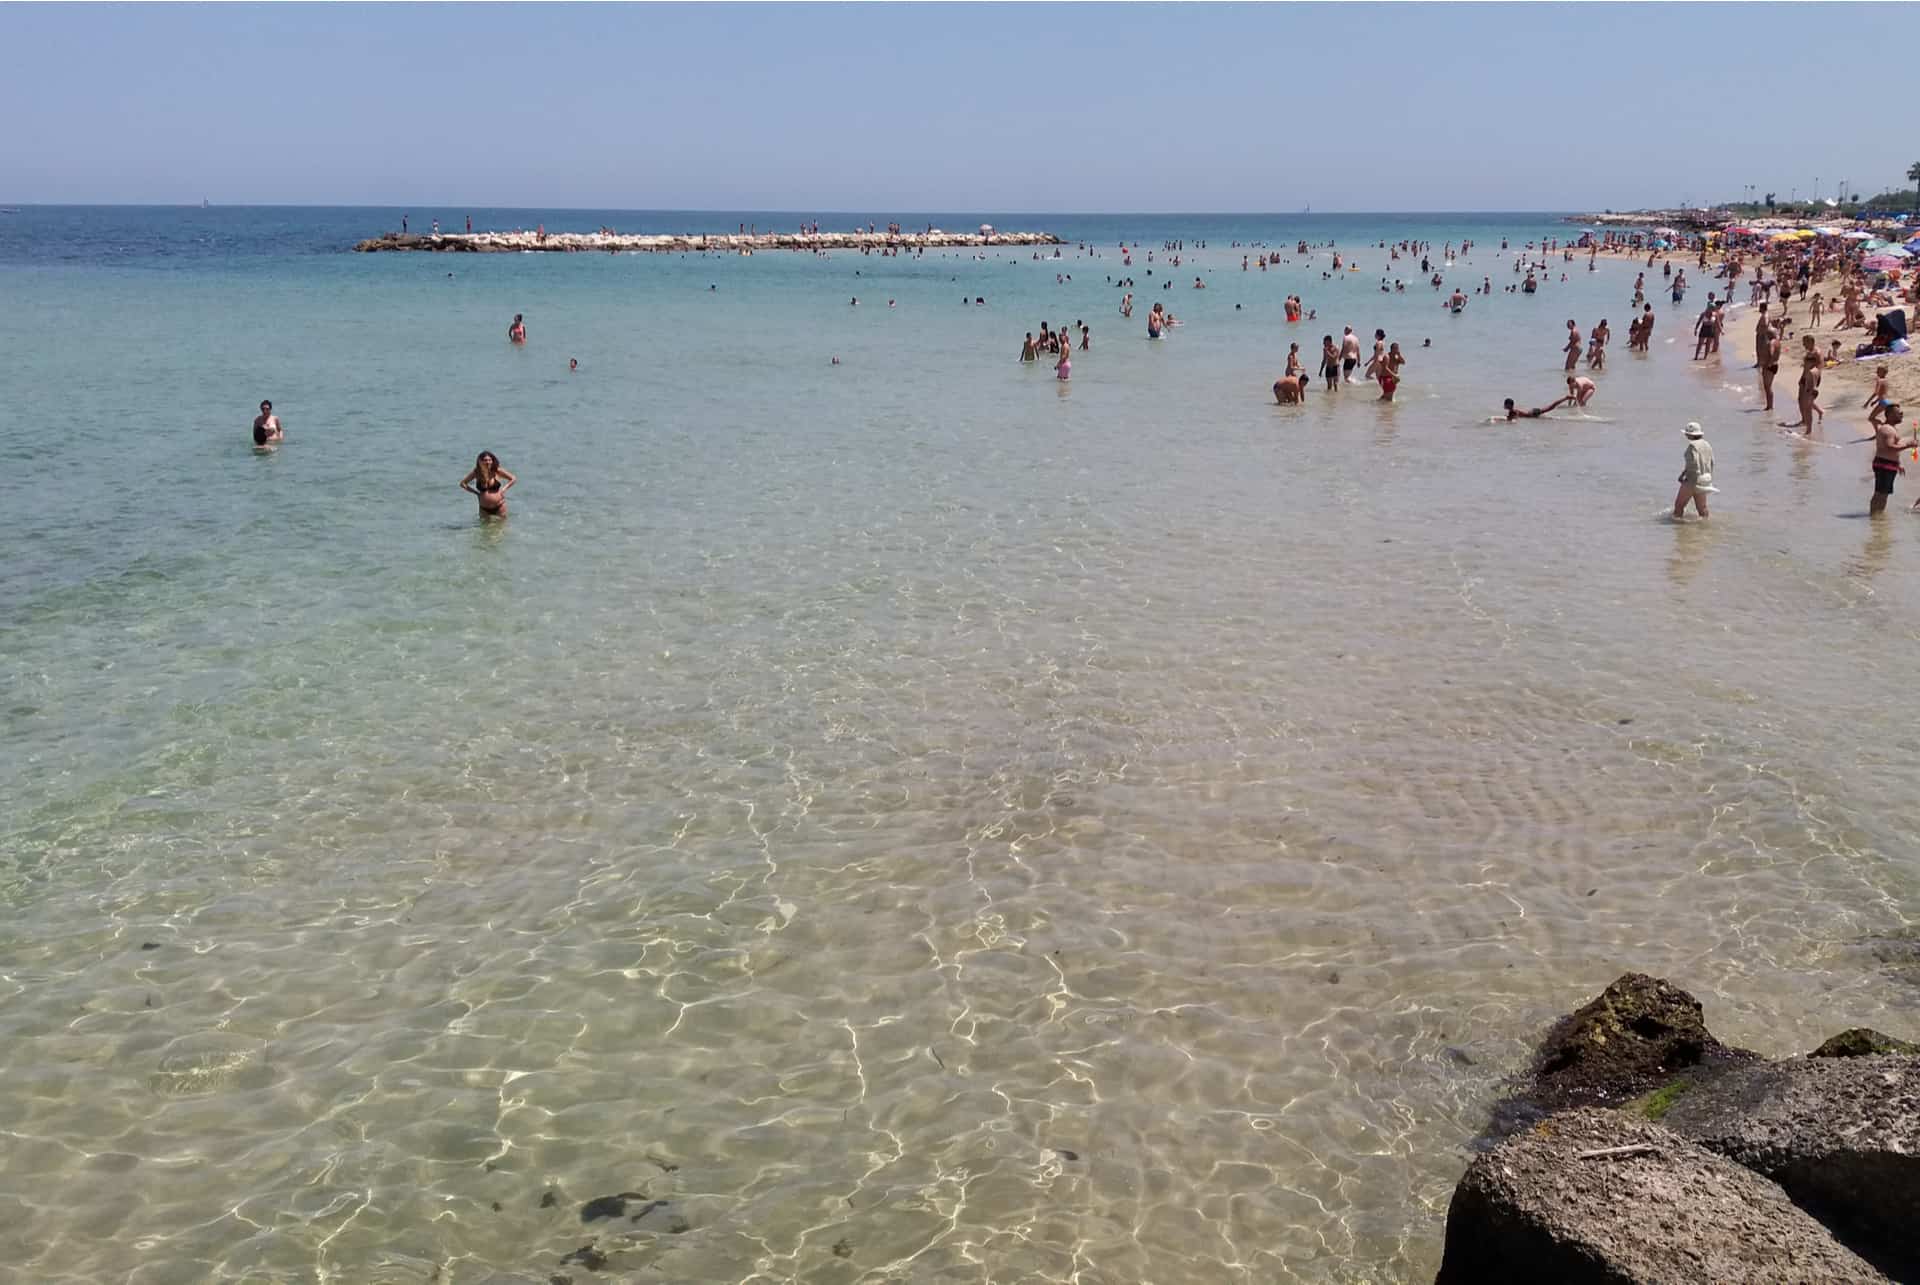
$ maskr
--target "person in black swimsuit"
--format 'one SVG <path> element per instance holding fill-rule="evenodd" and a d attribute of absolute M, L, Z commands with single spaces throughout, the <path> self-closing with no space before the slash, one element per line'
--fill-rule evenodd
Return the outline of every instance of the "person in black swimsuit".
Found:
<path fill-rule="evenodd" d="M 491 451 L 483 451 L 477 456 L 475 466 L 460 482 L 460 489 L 475 495 L 478 501 L 480 515 L 484 517 L 504 517 L 508 514 L 505 492 L 517 482 L 515 475 L 501 468 L 497 458 Z"/>

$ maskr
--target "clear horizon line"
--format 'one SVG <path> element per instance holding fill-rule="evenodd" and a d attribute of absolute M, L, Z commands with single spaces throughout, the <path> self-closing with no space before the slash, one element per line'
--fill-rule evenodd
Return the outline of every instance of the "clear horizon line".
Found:
<path fill-rule="evenodd" d="M 477 209 L 500 211 L 671 214 L 808 214 L 802 209 L 704 207 L 540 206 L 440 203 L 329 204 L 316 202 L 205 202 L 88 201 L 84 202 L 14 201 L 0 199 L 0 205 L 10 208 L 77 209 L 325 209 L 391 211 Z M 1562 216 L 1573 213 L 1602 213 L 1569 209 L 1345 209 L 1297 210 L 1023 210 L 999 209 L 893 210 L 886 215 L 891 218 L 943 214 L 1012 214 L 1037 217 L 1296 217 L 1303 214 L 1377 215 L 1451 215 L 1478 214 Z M 816 217 L 863 215 L 862 211 L 818 209 L 810 212 Z M 1611 211 L 1615 213 L 1653 212 L 1650 207 Z"/>

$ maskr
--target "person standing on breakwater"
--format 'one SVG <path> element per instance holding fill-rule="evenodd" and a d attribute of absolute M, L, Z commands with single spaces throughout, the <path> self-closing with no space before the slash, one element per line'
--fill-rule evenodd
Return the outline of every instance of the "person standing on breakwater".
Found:
<path fill-rule="evenodd" d="M 1920 449 L 1920 434 L 1901 437 L 1898 430 L 1904 415 L 1898 403 L 1890 403 L 1884 410 L 1885 419 L 1875 426 L 1875 455 L 1872 463 L 1875 491 L 1870 503 L 1870 516 L 1878 516 L 1883 512 L 1893 492 L 1895 480 L 1905 471 L 1898 460 L 1902 449 Z"/>
<path fill-rule="evenodd" d="M 1683 470 L 1679 477 L 1679 487 L 1672 510 L 1672 518 L 1682 520 L 1687 502 L 1691 499 L 1700 518 L 1705 520 L 1709 516 L 1706 495 L 1717 490 L 1712 484 L 1713 451 L 1699 422 L 1689 422 L 1684 429 L 1688 442 L 1683 459 Z"/>
<path fill-rule="evenodd" d="M 497 457 L 490 451 L 482 451 L 477 457 L 474 469 L 461 479 L 459 488 L 477 496 L 480 516 L 504 518 L 507 514 L 506 492 L 518 481 L 513 474 L 501 468 Z"/>
<path fill-rule="evenodd" d="M 273 412 L 271 400 L 263 400 L 260 404 L 260 413 L 253 422 L 252 429 L 253 443 L 257 449 L 284 440 L 284 433 L 280 422 Z"/>
<path fill-rule="evenodd" d="M 522 314 L 516 314 L 507 332 L 507 336 L 512 344 L 524 344 L 526 340 L 526 332 Z"/>

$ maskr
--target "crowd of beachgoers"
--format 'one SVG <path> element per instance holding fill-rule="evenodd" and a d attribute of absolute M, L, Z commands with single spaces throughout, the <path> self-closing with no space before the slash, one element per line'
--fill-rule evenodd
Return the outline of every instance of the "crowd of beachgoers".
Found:
<path fill-rule="evenodd" d="M 1690 322 L 1694 361 L 1718 360 L 1743 280 L 1755 315 L 1749 347 L 1736 341 L 1736 351 L 1754 362 L 1764 413 L 1774 411 L 1776 377 L 1789 357 L 1798 371 L 1792 399 L 1798 416 L 1778 425 L 1812 438 L 1824 426 L 1823 383 L 1830 378 L 1849 395 L 1865 386 L 1866 435 L 1845 444 L 1874 444 L 1872 515 L 1883 512 L 1908 450 L 1920 462 L 1920 440 L 1906 430 L 1902 402 L 1920 383 L 1908 355 L 1906 308 L 1920 301 L 1920 234 L 1898 244 L 1869 230 L 1847 227 L 1735 226 L 1709 231 L 1672 228 L 1589 230 L 1499 246 L 1513 280 L 1496 285 L 1489 274 L 1443 294 L 1442 307 L 1457 316 L 1478 296 L 1531 295 L 1577 271 L 1597 272 L 1600 256 L 1637 261 L 1627 332 L 1628 351 L 1649 351 L 1660 295 L 1679 310 L 1697 279 L 1708 283 L 1705 303 Z M 1298 342 L 1291 342 L 1271 395 L 1281 405 L 1303 405 L 1317 379 L 1328 396 L 1359 384 L 1378 389 L 1378 402 L 1394 402 L 1408 363 L 1402 345 L 1375 328 L 1370 349 L 1350 325 L 1323 335 L 1312 372 Z M 1588 330 L 1569 318 L 1561 346 L 1565 392 L 1540 406 L 1524 406 L 1508 397 L 1492 423 L 1542 419 L 1563 407 L 1588 408 L 1599 391 L 1592 374 L 1604 371 L 1613 328 L 1604 317 Z M 1411 238 L 1369 246 L 1386 257 L 1378 292 L 1404 296 L 1410 281 L 1442 295 L 1449 271 L 1475 248 L 1471 240 L 1441 245 Z M 1135 317 L 1135 257 L 1149 285 L 1170 292 L 1190 250 L 1205 250 L 1206 243 L 1167 239 L 1156 248 L 1119 243 L 1121 275 L 1107 274 L 1123 322 Z M 1242 273 L 1326 261 L 1320 280 L 1330 282 L 1362 270 L 1340 246 L 1299 240 L 1290 247 L 1235 242 Z M 1073 354 L 1093 351 L 1091 325 L 1079 319 L 1026 332 L 1017 359 L 1025 366 L 1048 359 L 1059 382 L 1071 380 Z M 1672 518 L 1708 517 L 1707 496 L 1714 493 L 1712 448 L 1698 422 L 1690 422 Z M 458 485 L 476 496 L 482 517 L 504 517 L 515 477 L 484 451 Z M 830 248 L 883 257 L 925 254 L 927 234 L 907 234 L 894 222 L 883 231 L 871 223 L 861 243 Z M 1154 301 L 1143 318 L 1147 340 L 1162 341 L 1183 324 L 1166 301 Z M 263 402 L 252 432 L 256 449 L 270 450 L 285 438 L 271 402 Z M 1313 322 L 1319 314 L 1297 294 L 1283 301 L 1287 323 Z M 527 343 L 525 319 L 517 314 L 507 331 L 510 344 Z M 1064 259 L 1063 249 L 1030 250 L 1034 261 Z M 801 225 L 799 237 L 820 237 L 818 224 Z M 1011 234 L 1030 248 L 1042 234 Z M 830 246 L 787 247 L 826 256 Z M 755 238 L 759 228 L 742 223 L 739 234 Z M 1190 289 L 1208 289 L 1204 275 L 1195 275 Z M 963 303 L 985 306 L 985 296 L 963 296 Z M 1063 264 L 1056 283 L 1072 281 Z"/>

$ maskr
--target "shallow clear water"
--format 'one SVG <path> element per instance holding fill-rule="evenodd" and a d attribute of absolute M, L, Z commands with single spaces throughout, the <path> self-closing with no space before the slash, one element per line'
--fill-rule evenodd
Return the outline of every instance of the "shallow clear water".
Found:
<path fill-rule="evenodd" d="M 590 1239 L 620 1272 L 679 1280 L 1392 1281 L 1430 1276 L 1463 1150 L 1542 1025 L 1628 968 L 1665 974 L 1700 995 L 1723 1038 L 1784 1054 L 1853 1023 L 1913 1034 L 1919 735 L 1910 711 L 1920 520 L 1865 521 L 1866 453 L 1790 443 L 1761 421 L 1734 362 L 1696 367 L 1667 307 L 1648 359 L 1625 353 L 1625 264 L 1445 316 L 1432 289 L 1378 295 L 1379 237 L 1480 238 L 1458 280 L 1514 280 L 1496 239 L 1565 232 L 1548 217 L 988 219 L 1088 238 L 1102 256 L 966 258 L 345 255 L 393 217 L 380 211 L 27 211 L 0 218 L 1 448 L 14 467 L 0 569 L 0 1211 L 0 1259 L 34 1280 L 543 1280 Z M 1412 361 L 1396 406 L 1354 389 L 1277 409 L 1267 389 L 1295 337 L 1309 356 L 1343 323 L 1389 329 Z M 1592 420 L 1489 426 L 1500 399 L 1555 396 L 1563 321 L 1609 315 L 1617 337 Z M 1338 239 L 1369 270 L 1324 283 L 1316 265 L 1242 274 L 1231 239 Z M 1690 418 L 1718 451 L 1712 523 L 1665 522 Z M 476 213 L 474 225 L 724 231 L 741 216 Z M 1068 385 L 1013 361 L 1025 330 L 1086 318 L 1095 336 Z M 520 476 L 507 524 L 480 525 L 454 484 L 484 447 Z M 635 1223 L 581 1225 L 584 1200 L 627 1190 L 672 1203 Z M 1208 252 L 1122 269 L 1114 243 L 1185 236 Z M 290 441 L 256 456 L 246 428 L 260 398 L 275 400 Z M 1188 323 L 1155 345 L 1140 320 L 1157 298 Z M 1133 322 L 1104 277 L 1135 278 Z M 1289 291 L 1324 321 L 1284 325 Z M 1835 407 L 1828 438 L 1860 435 Z"/>

